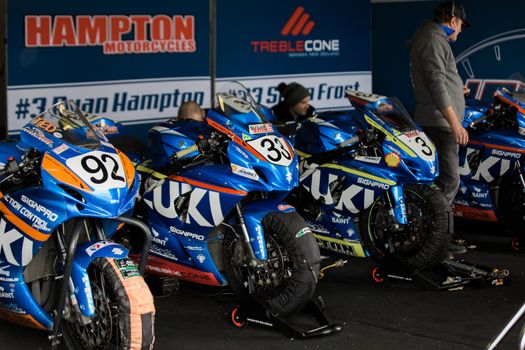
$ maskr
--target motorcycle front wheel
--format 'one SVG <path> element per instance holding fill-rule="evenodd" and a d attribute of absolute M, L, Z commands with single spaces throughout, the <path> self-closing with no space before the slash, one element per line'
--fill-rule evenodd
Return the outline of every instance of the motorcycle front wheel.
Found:
<path fill-rule="evenodd" d="M 318 245 L 307 224 L 297 212 L 285 213 L 273 212 L 266 215 L 262 222 L 268 258 L 262 267 L 250 267 L 242 238 L 231 229 L 226 233 L 223 246 L 223 257 L 225 273 L 232 288 L 241 297 L 251 292 L 253 297 L 262 302 L 272 314 L 285 316 L 301 310 L 314 296 L 319 272 L 320 254 Z"/>
<path fill-rule="evenodd" d="M 390 208 L 386 194 L 378 198 L 363 214 L 361 218 L 361 239 L 373 259 L 380 263 L 393 254 L 404 260 L 409 267 L 415 270 L 423 269 L 443 260 L 447 252 L 452 233 L 451 226 L 452 215 L 450 207 L 442 191 L 433 189 L 424 185 L 409 185 L 404 187 L 404 192 L 408 223 L 404 225 L 396 225 L 395 220 L 389 212 Z"/>
<path fill-rule="evenodd" d="M 68 348 L 73 349 L 152 349 L 154 341 L 154 319 L 155 311 L 152 295 L 144 280 L 137 271 L 131 260 L 127 259 L 116 260 L 107 258 L 96 258 L 88 269 L 95 310 L 95 314 L 89 322 L 80 322 L 79 320 L 63 319 L 61 325 L 63 336 Z"/>

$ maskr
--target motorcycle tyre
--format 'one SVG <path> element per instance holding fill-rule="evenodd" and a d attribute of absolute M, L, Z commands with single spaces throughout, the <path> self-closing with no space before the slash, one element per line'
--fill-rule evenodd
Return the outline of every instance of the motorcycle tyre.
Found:
<path fill-rule="evenodd" d="M 118 307 L 118 325 L 113 324 L 111 338 L 109 344 L 104 344 L 105 348 L 109 348 L 121 350 L 142 350 L 153 349 L 153 344 L 155 339 L 154 330 L 155 309 L 152 295 L 142 276 L 139 275 L 138 270 L 129 272 L 129 266 L 126 271 L 121 272 L 114 259 L 106 258 L 98 258 L 93 261 L 91 268 L 98 271 L 90 276 L 90 282 L 99 286 L 101 282 L 99 278 L 93 277 L 99 273 L 103 275 L 105 281 L 104 285 L 107 299 L 106 304 Z M 73 332 L 74 326 L 63 318 L 61 325 L 62 334 L 68 349 L 92 349 L 81 344 L 78 335 Z M 96 308 L 94 317 L 98 317 L 100 310 Z M 119 327 L 119 332 L 116 332 L 115 326 Z M 110 316 L 115 321 L 115 314 Z M 126 272 L 129 277 L 124 276 Z M 117 340 L 115 334 L 119 335 Z M 97 345 L 96 349 L 101 348 Z"/>
<path fill-rule="evenodd" d="M 453 219 L 451 209 L 446 198 L 441 190 L 434 189 L 425 185 L 408 185 L 404 187 L 406 205 L 411 205 L 410 201 L 415 198 L 429 205 L 427 212 L 423 213 L 423 217 L 430 215 L 434 215 L 434 219 L 431 225 L 430 232 L 427 232 L 421 246 L 415 251 L 400 253 L 399 255 L 411 270 L 420 270 L 431 266 L 442 261 L 446 256 L 452 234 Z M 364 245 L 370 254 L 372 258 L 380 264 L 391 254 L 386 247 L 377 241 L 370 229 L 370 222 L 375 215 L 377 215 L 376 210 L 380 204 L 383 197 L 379 197 L 367 210 L 363 212 L 361 219 L 360 235 Z"/>
<path fill-rule="evenodd" d="M 270 297 L 264 297 L 256 296 L 272 314 L 286 316 L 301 310 L 313 297 L 316 291 L 320 265 L 320 254 L 318 244 L 303 218 L 296 212 L 285 213 L 277 212 L 271 212 L 264 217 L 262 223 L 266 240 L 268 241 L 270 235 L 276 238 L 279 248 L 284 248 L 293 264 L 291 275 L 277 294 Z M 244 283 L 248 276 L 247 270 L 233 263 L 233 244 L 232 237 L 235 241 L 234 233 L 230 230 L 225 241 L 223 254 L 225 273 L 234 292 L 242 297 L 248 293 Z"/>

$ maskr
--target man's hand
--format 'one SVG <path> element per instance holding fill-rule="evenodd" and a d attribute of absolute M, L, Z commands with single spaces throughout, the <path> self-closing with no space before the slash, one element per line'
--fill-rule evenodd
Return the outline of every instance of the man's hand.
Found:
<path fill-rule="evenodd" d="M 466 145 L 469 139 L 468 132 L 463 128 L 461 123 L 455 111 L 451 105 L 440 111 L 443 115 L 449 124 L 454 138 L 455 142 L 460 145 Z"/>
<path fill-rule="evenodd" d="M 456 143 L 460 145 L 465 145 L 468 143 L 469 137 L 468 133 L 464 127 L 459 123 L 456 123 L 451 127 L 452 133 Z"/>

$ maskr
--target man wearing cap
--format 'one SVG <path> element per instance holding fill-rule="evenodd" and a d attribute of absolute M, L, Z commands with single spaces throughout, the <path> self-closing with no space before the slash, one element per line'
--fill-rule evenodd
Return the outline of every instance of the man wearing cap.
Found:
<path fill-rule="evenodd" d="M 301 121 L 311 116 L 316 112 L 313 106 L 309 105 L 310 97 L 307 89 L 298 83 L 293 82 L 289 84 L 280 83 L 277 88 L 283 100 L 276 105 L 272 109 L 278 121 L 284 124 L 291 122 L 296 122 Z"/>
<path fill-rule="evenodd" d="M 436 185 L 443 189 L 444 193 L 451 204 L 458 190 L 460 181 L 459 170 L 458 145 L 465 145 L 468 141 L 468 133 L 462 126 L 465 104 L 464 95 L 466 91 L 461 78 L 458 73 L 456 62 L 450 44 L 456 41 L 464 26 L 471 26 L 466 20 L 465 8 L 457 1 L 448 1 L 440 4 L 435 8 L 433 21 L 426 21 L 419 27 L 408 45 L 410 60 L 410 71 L 415 101 L 414 117 L 434 143 L 438 151 L 440 174 L 436 181 Z M 464 251 L 464 246 L 457 250 Z"/>

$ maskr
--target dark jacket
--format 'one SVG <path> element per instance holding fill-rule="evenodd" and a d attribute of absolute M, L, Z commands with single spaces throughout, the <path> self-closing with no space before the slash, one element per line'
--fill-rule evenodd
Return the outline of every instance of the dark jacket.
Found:
<path fill-rule="evenodd" d="M 461 123 L 464 113 L 465 105 L 462 80 L 458 73 L 455 58 L 445 33 L 443 29 L 436 23 L 428 21 L 421 25 L 408 45 L 410 60 L 410 70 L 415 100 L 415 107 L 414 116 L 417 122 L 423 126 L 432 127 L 449 127 L 448 123 L 441 112 L 445 107 L 452 106 L 456 112 Z"/>
<path fill-rule="evenodd" d="M 278 122 L 282 124 L 289 122 L 297 121 L 298 122 L 302 121 L 314 115 L 315 114 L 315 110 L 313 106 L 309 105 L 306 115 L 303 117 L 301 117 L 297 120 L 296 121 L 290 112 L 289 113 L 289 108 L 285 105 L 283 101 L 272 107 L 272 110 L 276 117 L 277 121 Z"/>

